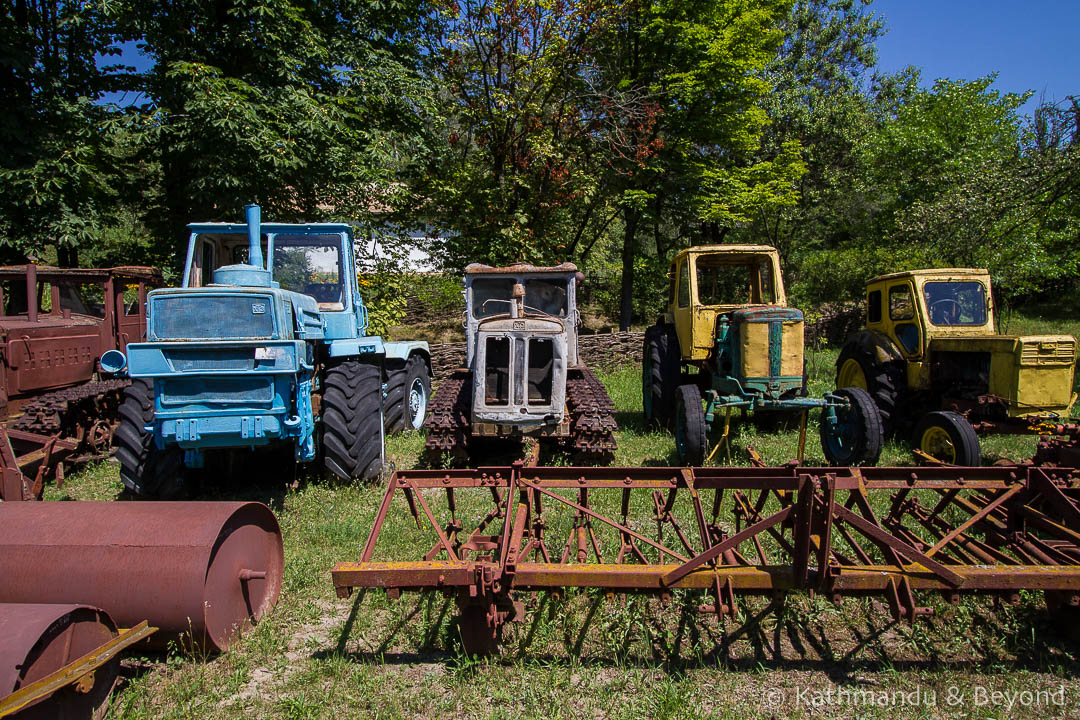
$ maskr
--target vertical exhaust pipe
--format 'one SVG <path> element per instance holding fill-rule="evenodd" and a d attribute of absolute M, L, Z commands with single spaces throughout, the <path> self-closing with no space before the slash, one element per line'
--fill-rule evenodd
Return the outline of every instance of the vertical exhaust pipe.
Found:
<path fill-rule="evenodd" d="M 249 251 L 248 264 L 257 267 L 265 270 L 261 247 L 261 213 L 260 206 L 256 204 L 250 204 L 245 206 L 245 217 L 249 241 Z"/>

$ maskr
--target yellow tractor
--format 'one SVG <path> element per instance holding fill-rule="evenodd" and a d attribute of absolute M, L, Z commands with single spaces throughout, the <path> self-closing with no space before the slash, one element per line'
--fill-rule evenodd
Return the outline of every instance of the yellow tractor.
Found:
<path fill-rule="evenodd" d="M 864 389 L 844 388 L 820 398 L 807 397 L 803 349 L 803 313 L 787 306 L 777 250 L 761 245 L 695 246 L 676 254 L 671 263 L 668 312 L 645 333 L 642 374 L 643 410 L 646 421 L 674 427 L 679 460 L 688 465 L 702 465 L 708 458 L 708 433 L 716 420 L 723 418 L 726 438 L 731 411 L 737 408 L 756 417 L 801 414 L 800 460 L 805 433 L 806 411 L 821 408 L 820 432 L 823 454 L 833 465 L 874 465 L 882 447 L 881 424 L 873 401 Z"/>
<path fill-rule="evenodd" d="M 872 279 L 866 285 L 866 327 L 846 340 L 837 361 L 836 386 L 865 388 L 877 404 L 886 433 L 905 433 L 912 429 L 912 444 L 922 453 L 949 464 L 978 465 L 982 456 L 977 433 L 1054 433 L 1076 399 L 1072 390 L 1076 355 L 1076 339 L 1066 335 L 1010 336 L 996 334 L 990 276 L 985 269 L 927 269 L 889 274 Z"/>

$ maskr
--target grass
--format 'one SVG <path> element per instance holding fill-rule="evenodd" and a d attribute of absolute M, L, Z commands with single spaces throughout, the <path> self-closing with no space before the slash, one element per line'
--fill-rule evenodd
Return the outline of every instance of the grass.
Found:
<path fill-rule="evenodd" d="M 641 597 L 609 598 L 592 590 L 532 596 L 526 622 L 508 626 L 501 658 L 477 660 L 463 656 L 454 624 L 454 601 L 437 594 L 405 594 L 397 602 L 374 590 L 340 601 L 333 593 L 329 571 L 337 561 L 357 559 L 384 488 L 303 475 L 295 489 L 272 477 L 261 484 L 224 477 L 204 499 L 258 499 L 271 505 L 283 529 L 286 559 L 282 596 L 276 608 L 227 653 L 207 659 L 179 652 L 127 659 L 109 718 L 491 718 L 896 718 L 1055 718 L 1080 716 L 1080 650 L 1045 613 L 1040 594 L 1023 593 L 1018 606 L 995 606 L 989 599 L 965 597 L 957 607 L 926 596 L 936 615 L 911 627 L 894 622 L 878 600 L 845 599 L 838 608 L 820 598 L 793 595 L 773 613 L 764 599 L 739 598 L 740 618 L 725 624 L 692 611 L 701 597 L 677 592 L 669 603 Z M 615 462 L 620 465 L 667 465 L 676 461 L 671 435 L 645 428 L 641 421 L 639 368 L 625 366 L 600 374 L 616 405 L 620 427 Z M 731 463 L 745 464 L 752 446 L 771 464 L 791 460 L 797 452 L 796 432 L 764 432 L 749 422 L 735 422 L 731 433 Z M 122 494 L 115 463 L 103 462 L 72 474 L 65 486 L 47 490 L 49 500 L 115 500 Z M 403 508 L 396 506 L 387 521 L 377 559 L 413 559 L 424 536 Z M 423 438 L 412 435 L 388 438 L 387 459 L 396 467 L 413 467 L 421 456 Z M 1029 438 L 993 438 L 983 441 L 984 460 L 1028 457 L 1034 442 Z M 807 354 L 814 395 L 829 389 L 836 351 L 820 350 Z M 881 462 L 910 465 L 912 456 L 901 444 L 889 443 Z M 807 463 L 823 460 L 812 422 L 807 445 Z M 461 515 L 480 513 L 481 504 L 462 498 Z M 553 521 L 549 537 L 564 537 L 568 527 Z M 1009 330 L 1023 333 L 1026 318 L 1017 317 Z M 1055 704 L 1061 687 L 1064 705 Z M 1080 336 L 1080 323 L 1068 331 Z"/>

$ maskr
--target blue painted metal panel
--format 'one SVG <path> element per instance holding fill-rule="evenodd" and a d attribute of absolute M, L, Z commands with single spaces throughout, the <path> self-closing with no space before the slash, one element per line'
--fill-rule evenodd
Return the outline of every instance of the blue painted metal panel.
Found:
<path fill-rule="evenodd" d="M 128 345 L 128 373 L 133 378 L 157 378 L 185 373 L 203 375 L 250 373 L 292 373 L 311 368 L 305 343 L 298 341 L 251 341 L 244 343 L 224 342 L 162 342 L 132 343 Z"/>
<path fill-rule="evenodd" d="M 419 352 L 426 358 L 430 359 L 430 352 L 428 343 L 423 341 L 387 341 L 383 343 L 386 358 L 405 360 L 414 352 Z"/>
<path fill-rule="evenodd" d="M 333 340 L 329 341 L 329 356 L 334 357 L 347 357 L 360 355 L 379 354 L 384 354 L 384 344 L 380 336 L 367 336 L 362 338 L 354 339 Z"/>

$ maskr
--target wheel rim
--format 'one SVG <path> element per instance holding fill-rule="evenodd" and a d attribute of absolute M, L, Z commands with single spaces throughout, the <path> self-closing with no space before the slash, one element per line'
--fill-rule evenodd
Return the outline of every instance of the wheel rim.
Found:
<path fill-rule="evenodd" d="M 948 431 L 938 426 L 931 426 L 924 431 L 920 439 L 920 449 L 924 452 L 940 461 L 955 464 L 957 453 L 956 447 Z"/>
<path fill-rule="evenodd" d="M 857 360 L 853 358 L 848 358 L 842 365 L 838 374 L 838 385 L 841 387 L 855 387 L 864 390 L 868 390 L 868 383 L 864 372 L 861 366 Z"/>
<path fill-rule="evenodd" d="M 413 429 L 419 429 L 422 424 L 426 414 L 427 398 L 423 381 L 421 378 L 416 378 L 410 387 L 408 398 L 408 402 L 410 417 L 410 424 Z"/>
<path fill-rule="evenodd" d="M 836 424 L 831 426 L 831 432 L 826 433 L 826 438 L 833 455 L 843 458 L 849 455 L 855 446 L 857 439 L 857 421 L 856 412 L 852 406 L 845 408 L 841 406 L 836 408 Z M 824 415 L 820 422 L 825 422 Z"/>

